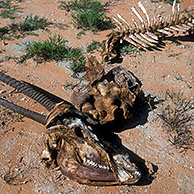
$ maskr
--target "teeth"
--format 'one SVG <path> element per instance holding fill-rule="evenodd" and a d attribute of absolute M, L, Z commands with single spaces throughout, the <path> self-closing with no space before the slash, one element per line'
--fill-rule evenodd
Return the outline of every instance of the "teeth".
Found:
<path fill-rule="evenodd" d="M 106 170 L 109 170 L 109 166 L 98 164 L 93 161 L 90 160 L 84 157 L 83 159 L 83 163 L 89 166 L 93 166 L 92 167 Z"/>
<path fill-rule="evenodd" d="M 135 174 L 137 177 L 141 177 L 141 172 L 137 171 L 136 170 Z"/>

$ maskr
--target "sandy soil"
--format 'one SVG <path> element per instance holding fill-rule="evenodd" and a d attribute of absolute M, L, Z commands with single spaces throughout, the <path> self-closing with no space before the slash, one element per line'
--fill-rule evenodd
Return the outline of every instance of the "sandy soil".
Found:
<path fill-rule="evenodd" d="M 168 141 L 168 137 L 165 129 L 157 119 L 155 114 L 147 109 L 142 110 L 138 122 L 134 124 L 128 123 L 122 126 L 118 135 L 125 147 L 138 155 L 138 157 L 146 161 L 146 164 L 150 171 L 154 172 L 153 176 L 148 178 L 137 185 L 113 186 L 109 187 L 98 187 L 81 185 L 72 181 L 61 175 L 59 170 L 53 169 L 48 169 L 40 162 L 40 157 L 46 135 L 44 126 L 10 111 L 0 107 L 0 188 L 2 194 L 19 194 L 47 193 L 51 194 L 62 193 L 97 193 L 101 194 L 106 193 L 112 194 L 120 193 L 143 194 L 147 193 L 152 194 L 189 194 L 194 193 L 194 155 L 192 150 L 184 151 L 177 149 Z M 134 73 L 142 82 L 145 93 L 154 96 L 164 95 L 167 89 L 177 91 L 183 91 L 188 98 L 193 98 L 194 92 L 194 37 L 181 35 L 179 38 L 180 45 L 174 44 L 171 40 L 165 41 L 166 45 L 159 51 L 142 52 L 134 56 L 128 55 L 124 56 L 121 64 L 114 64 L 114 66 L 121 65 Z M 64 90 L 64 85 L 68 83 L 77 84 L 78 80 L 73 78 L 70 71 L 60 65 L 56 62 L 47 62 L 39 64 L 32 60 L 28 60 L 24 63 L 18 65 L 14 59 L 8 60 L 9 56 L 20 56 L 23 52 L 16 46 L 26 41 L 22 39 L 10 41 L 1 41 L 0 52 L 0 70 L 6 71 L 8 75 L 37 85 L 69 101 L 72 90 L 68 89 Z M 23 10 L 15 20 L 5 19 L 0 19 L 0 27 L 18 21 L 23 17 L 30 14 L 34 14 L 45 17 L 54 22 L 59 22 L 69 25 L 63 30 L 56 28 L 50 28 L 50 33 L 39 29 L 38 36 L 27 36 L 26 38 L 32 40 L 46 40 L 50 34 L 59 34 L 69 41 L 69 46 L 81 48 L 84 51 L 93 40 L 102 41 L 111 30 L 108 30 L 94 34 L 88 31 L 79 40 L 75 37 L 80 31 L 73 27 L 71 23 L 70 14 L 63 10 L 58 9 L 59 4 L 57 0 L 24 0 L 18 4 Z M 35 102 L 2 83 L 0 83 L 0 96 L 19 105 L 41 113 L 47 113 L 45 109 Z M 114 15 L 120 13 L 127 18 L 131 18 L 130 6 L 136 5 L 136 0 L 122 0 L 114 2 L 108 11 L 108 16 Z M 167 4 L 159 3 L 153 3 L 149 0 L 141 0 L 150 12 L 154 12 L 169 13 L 171 6 Z M 194 4 L 194 0 L 181 0 L 181 7 L 185 8 Z M 97 51 L 95 54 L 100 61 L 100 55 Z"/>

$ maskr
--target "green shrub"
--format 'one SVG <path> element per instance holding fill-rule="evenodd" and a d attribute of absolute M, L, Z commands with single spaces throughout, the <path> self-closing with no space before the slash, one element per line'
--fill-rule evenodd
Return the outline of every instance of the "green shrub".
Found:
<path fill-rule="evenodd" d="M 82 28 L 92 30 L 92 31 L 103 30 L 110 28 L 114 27 L 113 26 L 111 22 L 105 15 L 105 8 L 103 4 L 97 1 L 87 0 L 73 0 L 75 1 L 70 1 L 67 3 L 62 1 L 60 7 L 61 9 L 65 9 L 69 11 L 72 10 L 72 14 L 73 22 L 76 26 L 78 28 Z"/>
<path fill-rule="evenodd" d="M 44 17 L 40 18 L 39 16 L 35 15 L 36 16 L 31 15 L 30 16 L 26 16 L 25 20 L 24 21 L 19 23 L 18 25 L 19 27 L 19 31 L 23 32 L 30 31 L 34 31 L 40 29 L 44 29 L 50 25 L 54 23 L 50 22 L 47 22 L 49 21 L 45 18 Z"/>
<path fill-rule="evenodd" d="M 166 3 L 170 3 L 168 4 L 173 5 L 174 1 L 175 0 L 151 0 L 151 2 L 159 2 L 164 1 Z M 181 1 L 177 0 L 177 3 L 181 3 L 179 2 Z"/>
<path fill-rule="evenodd" d="M 122 46 L 120 49 L 121 56 L 122 55 L 126 56 L 124 55 L 128 55 L 132 54 L 137 53 L 138 49 L 132 45 L 130 44 L 129 44 Z"/>
<path fill-rule="evenodd" d="M 63 1 L 59 2 L 61 3 L 59 7 L 60 8 L 68 11 L 73 10 L 78 11 L 76 10 L 83 9 L 91 9 L 96 3 L 96 1 L 95 2 L 92 0 L 71 0 L 66 3 L 65 1 Z M 103 9 L 104 9 L 103 5 L 99 2 L 97 2 L 99 4 L 98 7 L 99 8 L 102 10 Z"/>
<path fill-rule="evenodd" d="M 21 9 L 20 7 L 19 9 L 17 5 L 13 5 L 12 2 L 14 1 L 10 0 L 5 0 L 7 1 L 0 1 L 0 15 L 2 18 L 6 18 L 15 19 L 16 17 L 16 13 L 18 12 L 22 12 L 20 11 Z"/>
<path fill-rule="evenodd" d="M 9 31 L 8 27 L 3 27 L 1 28 L 0 29 L 0 39 L 2 39 L 6 36 L 5 35 L 9 33 Z"/>
<path fill-rule="evenodd" d="M 32 32 L 40 29 L 47 30 L 48 32 L 48 27 L 51 26 L 55 26 L 61 29 L 62 29 L 62 25 L 60 24 L 56 24 L 52 22 L 49 22 L 46 18 L 42 17 L 40 17 L 37 15 L 28 15 L 24 20 L 17 23 L 11 24 L 2 28 L 0 28 L 0 39 L 6 39 L 8 40 L 22 38 L 26 36 L 27 35 L 36 35 L 37 37 L 37 33 Z"/>
<path fill-rule="evenodd" d="M 101 47 L 102 45 L 103 44 L 97 41 L 92 41 L 92 43 L 91 44 L 87 46 L 87 51 L 86 49 L 87 53 L 93 53 L 93 51 Z"/>
<path fill-rule="evenodd" d="M 19 61 L 20 63 L 32 57 L 35 61 L 39 62 L 55 60 L 57 61 L 65 59 L 72 61 L 72 65 L 69 67 L 73 72 L 82 71 L 80 70 L 84 67 L 85 59 L 80 49 L 74 48 L 68 48 L 66 45 L 67 40 L 65 40 L 60 36 L 56 36 L 56 35 L 52 37 L 49 37 L 49 39 L 42 42 L 33 42 L 28 44 L 26 48 L 26 54 L 22 56 L 21 57 Z"/>

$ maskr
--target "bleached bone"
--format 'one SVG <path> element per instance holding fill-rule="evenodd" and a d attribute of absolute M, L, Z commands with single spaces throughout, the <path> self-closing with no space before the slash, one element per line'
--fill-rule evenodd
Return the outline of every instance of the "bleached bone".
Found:
<path fill-rule="evenodd" d="M 123 22 L 120 22 L 117 18 L 113 17 L 112 17 L 114 21 L 118 24 L 118 27 L 122 30 L 123 28 L 125 32 L 126 29 L 122 23 Z"/>
<path fill-rule="evenodd" d="M 129 30 L 133 29 L 132 28 L 130 24 L 119 14 L 117 14 L 117 17 L 121 20 L 128 26 Z"/>
<path fill-rule="evenodd" d="M 154 44 L 153 43 L 149 41 L 145 38 L 142 36 L 141 35 L 143 34 L 136 34 L 136 37 L 147 45 L 149 46 L 147 47 L 153 47 L 156 45 Z"/>
<path fill-rule="evenodd" d="M 172 8 L 172 15 L 176 14 L 175 13 L 176 0 L 174 0 Z"/>
<path fill-rule="evenodd" d="M 140 13 L 135 7 L 130 8 L 138 20 L 132 19 L 132 24 L 129 23 L 124 17 L 117 13 L 117 17 L 113 17 L 117 28 L 112 31 L 108 36 L 108 40 L 102 42 L 104 43 L 103 50 L 102 54 L 103 60 L 108 61 L 106 60 L 111 60 L 116 57 L 117 57 L 118 53 L 117 49 L 120 43 L 121 45 L 124 39 L 126 41 L 134 46 L 140 48 L 147 49 L 150 47 L 158 47 L 162 37 L 166 36 L 170 37 L 180 32 L 184 33 L 189 32 L 191 28 L 194 28 L 194 17 L 191 15 L 184 13 L 186 12 L 181 12 L 180 4 L 176 4 L 176 0 L 173 3 L 172 10 L 170 16 L 162 16 L 159 14 L 151 19 L 142 3 L 138 1 L 138 5 L 140 9 Z"/>
<path fill-rule="evenodd" d="M 141 2 L 138 2 L 138 5 L 142 11 L 145 15 L 147 19 L 148 26 L 150 26 L 151 22 L 150 24 L 150 19 L 148 14 L 145 8 Z"/>
<path fill-rule="evenodd" d="M 149 36 L 145 34 L 141 33 L 139 34 L 145 39 L 151 43 L 153 43 L 157 44 L 159 42 L 157 41 L 153 38 L 152 38 Z"/>
<path fill-rule="evenodd" d="M 152 38 L 157 41 L 159 40 L 158 36 L 148 31 L 144 33 L 146 34 Z"/>
<path fill-rule="evenodd" d="M 164 30 L 166 29 L 158 29 L 157 31 L 163 34 L 165 34 L 169 36 L 173 35 L 172 34 L 172 33 L 167 30 L 169 29 Z"/>
<path fill-rule="evenodd" d="M 131 9 L 133 12 L 137 17 L 140 21 L 140 22 L 144 24 L 144 21 L 140 15 L 135 8 L 136 7 L 132 7 Z"/>

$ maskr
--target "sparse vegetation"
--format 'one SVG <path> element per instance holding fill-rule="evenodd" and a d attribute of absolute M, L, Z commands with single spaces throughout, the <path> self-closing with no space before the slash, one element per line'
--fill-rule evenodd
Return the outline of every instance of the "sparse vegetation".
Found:
<path fill-rule="evenodd" d="M 76 36 L 77 39 L 80 39 L 82 35 L 85 35 L 85 33 L 83 29 L 82 31 L 78 32 Z"/>
<path fill-rule="evenodd" d="M 69 67 L 69 69 L 73 71 L 74 72 L 79 72 L 84 68 L 85 62 L 85 58 L 80 49 L 76 48 L 69 48 L 67 54 L 65 58 L 66 58 L 72 61 L 72 63 Z"/>
<path fill-rule="evenodd" d="M 193 125 L 194 125 L 194 102 L 189 99 L 185 98 L 183 93 L 179 92 L 178 93 L 172 92 L 167 91 L 163 102 L 161 102 L 160 110 L 157 114 L 162 120 L 165 127 L 166 128 L 169 135 L 169 139 L 172 144 L 177 148 L 192 149 L 192 146 L 194 146 L 194 135 L 191 130 Z"/>
<path fill-rule="evenodd" d="M 71 0 L 67 2 L 63 1 L 59 2 L 61 3 L 59 7 L 61 9 L 69 11 L 73 10 L 77 11 L 75 10 L 82 9 L 90 9 L 92 5 L 92 2 L 94 1 L 90 0 Z M 103 5 L 100 7 L 103 8 Z"/>
<path fill-rule="evenodd" d="M 62 87 L 66 90 L 67 89 L 73 89 L 79 84 L 67 83 Z"/>
<path fill-rule="evenodd" d="M 48 19 L 44 18 L 45 17 L 40 17 L 37 15 L 28 15 L 24 20 L 14 24 L 0 28 L 0 39 L 4 39 L 8 40 L 22 38 L 27 35 L 34 35 L 36 34 L 32 31 L 40 30 L 38 29 L 48 30 L 48 27 L 52 25 L 59 27 L 58 24 L 52 23 L 54 22 L 49 22 Z"/>
<path fill-rule="evenodd" d="M 194 34 L 194 27 L 192 28 L 191 29 L 189 33 L 191 34 Z"/>
<path fill-rule="evenodd" d="M 126 56 L 124 55 L 130 55 L 135 53 L 135 55 L 138 51 L 138 49 L 132 45 L 130 44 L 129 44 L 122 46 L 120 49 L 121 56 L 122 55 Z"/>
<path fill-rule="evenodd" d="M 28 59 L 31 58 L 38 62 L 49 61 L 54 60 L 58 61 L 63 59 L 67 59 L 71 61 L 72 63 L 69 68 L 73 71 L 76 72 L 81 71 L 81 70 L 84 66 L 85 58 L 80 49 L 74 48 L 68 48 L 66 45 L 67 40 L 65 40 L 60 36 L 56 36 L 56 35 L 52 37 L 49 37 L 49 39 L 42 42 L 32 42 L 27 45 L 26 50 L 26 54 L 22 56 L 21 57 L 19 61 L 19 62 L 23 62 Z"/>
<path fill-rule="evenodd" d="M 102 46 L 102 43 L 101 43 L 97 41 L 92 41 L 92 43 L 91 44 L 87 46 L 87 53 L 93 53 L 94 51 L 95 50 L 96 50 Z"/>
<path fill-rule="evenodd" d="M 105 15 L 105 7 L 101 2 L 90 0 L 71 0 L 73 1 L 68 1 L 68 3 L 61 1 L 61 5 L 59 7 L 68 11 L 72 11 L 71 15 L 72 15 L 74 26 L 75 24 L 77 28 L 83 28 L 89 30 L 87 29 L 94 31 L 100 30 L 104 30 L 110 28 L 114 27 L 113 26 L 111 22 Z"/>
<path fill-rule="evenodd" d="M 1 28 L 0 29 L 0 39 L 4 39 L 6 34 L 10 33 L 9 32 L 9 31 L 8 27 L 3 27 Z"/>
<path fill-rule="evenodd" d="M 54 23 L 48 21 L 46 18 L 42 17 L 42 18 L 36 15 L 35 16 L 31 15 L 29 16 L 27 16 L 24 21 L 19 23 L 18 26 L 18 30 L 21 32 L 34 31 L 40 29 L 45 29 L 50 25 Z"/>
<path fill-rule="evenodd" d="M 192 15 L 194 12 L 194 7 L 190 6 L 192 7 L 184 9 L 184 14 L 187 15 L 192 18 L 193 16 Z M 194 34 L 194 27 L 191 27 L 190 31 L 189 29 L 189 34 Z"/>
<path fill-rule="evenodd" d="M 170 3 L 168 4 L 173 5 L 174 0 L 164 0 L 165 3 Z M 181 1 L 177 0 L 177 3 L 181 3 L 179 2 Z"/>
<path fill-rule="evenodd" d="M 172 5 L 173 5 L 174 0 L 151 0 L 151 2 L 158 2 L 165 1 L 163 2 L 168 3 Z M 178 3 L 181 1 L 177 0 Z"/>
<path fill-rule="evenodd" d="M 3 18 L 7 18 L 14 19 L 16 18 L 16 14 L 20 12 L 21 12 L 21 8 L 20 8 L 16 5 L 14 4 L 12 0 L 7 0 L 5 1 L 0 1 L 0 16 Z"/>

